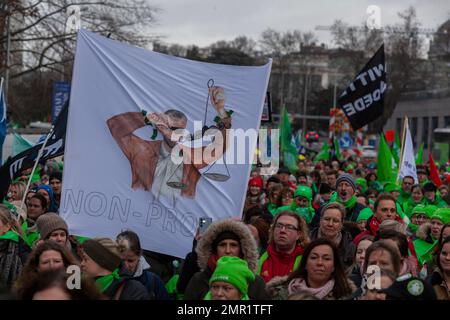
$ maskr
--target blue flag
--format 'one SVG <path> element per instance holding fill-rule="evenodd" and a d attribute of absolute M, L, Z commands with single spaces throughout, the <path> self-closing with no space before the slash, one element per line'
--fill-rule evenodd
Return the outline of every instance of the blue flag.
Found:
<path fill-rule="evenodd" d="M 3 87 L 4 87 L 4 83 L 3 78 L 1 78 L 0 83 L 0 165 L 2 162 L 2 158 L 3 144 L 7 133 L 6 114 L 6 104 Z"/>

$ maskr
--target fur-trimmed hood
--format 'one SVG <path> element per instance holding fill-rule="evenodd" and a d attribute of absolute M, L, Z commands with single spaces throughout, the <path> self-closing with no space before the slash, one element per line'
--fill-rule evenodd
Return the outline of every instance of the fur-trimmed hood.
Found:
<path fill-rule="evenodd" d="M 243 222 L 228 219 L 215 222 L 210 225 L 205 233 L 199 241 L 196 248 L 196 252 L 198 256 L 198 264 L 201 270 L 205 270 L 210 256 L 212 252 L 212 245 L 217 236 L 224 231 L 230 231 L 236 234 L 240 239 L 241 251 L 243 255 L 243 259 L 247 261 L 249 269 L 256 273 L 258 266 L 258 255 L 256 243 L 250 231 Z"/>
<path fill-rule="evenodd" d="M 431 223 L 427 222 L 419 226 L 419 227 L 416 233 L 416 236 L 421 239 L 425 241 L 427 240 L 431 233 Z"/>
<path fill-rule="evenodd" d="M 287 299 L 288 292 L 287 291 L 288 282 L 287 281 L 289 276 L 276 276 L 266 283 L 266 290 L 268 294 L 271 299 Z"/>

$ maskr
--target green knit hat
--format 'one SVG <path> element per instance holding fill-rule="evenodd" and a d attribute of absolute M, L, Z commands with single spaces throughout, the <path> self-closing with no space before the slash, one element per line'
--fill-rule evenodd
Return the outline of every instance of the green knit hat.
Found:
<path fill-rule="evenodd" d="M 385 192 L 390 192 L 388 193 L 395 191 L 399 191 L 399 192 L 401 191 L 401 187 L 394 183 L 390 182 L 389 182 L 385 184 L 383 190 Z"/>
<path fill-rule="evenodd" d="M 357 185 L 361 186 L 362 188 L 362 192 L 365 193 L 367 189 L 367 183 L 366 179 L 362 178 L 357 178 L 355 181 Z"/>
<path fill-rule="evenodd" d="M 427 210 L 427 206 L 422 204 L 419 204 L 415 206 L 411 212 L 410 217 L 411 217 L 417 214 L 426 214 L 428 217 Z M 429 216 L 428 218 L 430 218 Z"/>
<path fill-rule="evenodd" d="M 356 220 L 357 224 L 360 221 L 364 220 L 368 220 L 373 216 L 373 212 L 370 208 L 366 207 L 367 208 L 362 209 L 359 214 Z"/>
<path fill-rule="evenodd" d="M 294 198 L 298 196 L 304 197 L 310 201 L 312 200 L 312 190 L 310 187 L 302 185 L 300 185 L 296 190 L 294 194 Z"/>
<path fill-rule="evenodd" d="M 446 224 L 450 222 L 450 208 L 438 208 L 433 214 L 431 218 L 432 219 L 436 219 L 440 220 L 443 224 Z"/>
<path fill-rule="evenodd" d="M 251 270 L 248 267 L 247 261 L 241 259 L 237 257 L 227 256 L 223 256 L 217 261 L 217 265 L 215 270 L 209 281 L 210 286 L 215 282 L 224 282 L 229 283 L 236 287 L 240 291 L 243 296 L 247 295 L 249 283 L 255 281 L 255 276 Z"/>

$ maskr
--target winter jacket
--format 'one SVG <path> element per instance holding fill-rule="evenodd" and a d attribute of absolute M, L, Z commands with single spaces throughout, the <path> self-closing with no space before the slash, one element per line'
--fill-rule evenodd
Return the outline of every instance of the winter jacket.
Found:
<path fill-rule="evenodd" d="M 132 279 L 130 274 L 123 269 L 125 268 L 121 268 L 120 274 L 120 279 L 115 279 L 113 282 L 103 293 L 106 296 L 111 300 L 117 299 L 118 290 L 122 290 L 117 300 L 151 300 L 147 290 L 141 282 Z"/>
<path fill-rule="evenodd" d="M 271 300 L 287 300 L 289 296 L 288 287 L 289 284 L 288 279 L 288 275 L 283 277 L 276 277 L 267 283 L 266 288 Z M 335 298 L 332 290 L 326 297 L 321 300 L 345 300 L 347 297 L 342 297 L 338 299 Z M 351 289 L 351 293 L 347 296 L 349 297 L 358 289 L 353 282 L 349 278 L 347 280 Z"/>
<path fill-rule="evenodd" d="M 294 250 L 294 251 L 289 254 L 281 253 L 277 252 L 274 245 L 270 244 L 268 247 L 266 252 L 260 257 L 259 263 L 258 274 L 260 274 L 266 283 L 275 277 L 288 275 L 292 272 L 296 270 L 300 264 L 302 256 L 304 250 L 301 246 L 297 245 Z"/>
<path fill-rule="evenodd" d="M 426 205 L 433 205 L 439 208 L 448 207 L 449 207 L 447 203 L 443 200 L 442 199 L 438 194 L 436 194 L 435 199 L 432 203 L 430 200 L 426 199 Z"/>
<path fill-rule="evenodd" d="M 0 238 L 0 287 L 4 286 L 5 287 L 10 288 L 22 270 L 26 262 L 28 255 L 31 250 L 24 240 L 14 233 L 15 235 L 14 239 L 8 239 L 6 234 L 11 234 L 12 230 L 7 233 Z"/>
<path fill-rule="evenodd" d="M 140 282 L 146 288 L 150 298 L 153 300 L 169 300 L 170 298 L 162 280 L 154 273 L 150 271 L 150 265 L 146 261 L 143 256 L 141 256 L 135 273 L 132 278 L 132 279 Z"/>
<path fill-rule="evenodd" d="M 363 278 L 361 273 L 361 269 L 357 266 L 354 266 L 351 271 L 349 276 L 348 276 L 349 278 L 358 288 L 361 287 L 362 282 Z"/>
<path fill-rule="evenodd" d="M 199 241 L 195 250 L 198 257 L 197 263 L 201 271 L 196 273 L 189 282 L 184 293 L 184 300 L 203 300 L 209 290 L 209 280 L 215 268 L 215 264 L 212 245 L 217 236 L 224 231 L 230 231 L 236 234 L 240 240 L 240 244 L 241 258 L 247 261 L 249 269 L 256 273 L 258 266 L 258 253 L 256 243 L 248 228 L 241 222 L 230 220 L 223 220 L 210 225 L 205 233 Z M 255 281 L 249 285 L 248 295 L 251 300 L 262 300 L 267 299 L 265 288 L 265 283 L 261 277 L 256 276 Z"/>
<path fill-rule="evenodd" d="M 349 232 L 342 230 L 342 237 L 338 247 L 339 255 L 343 264 L 345 270 L 353 264 L 353 258 L 355 253 L 356 247 L 354 243 L 351 235 Z M 310 232 L 310 236 L 311 240 L 315 240 L 318 238 L 319 228 L 315 228 Z"/>
<path fill-rule="evenodd" d="M 450 291 L 445 282 L 443 276 L 441 272 L 437 267 L 434 272 L 431 274 L 427 280 L 428 283 L 432 286 L 435 291 L 437 298 L 437 300 L 450 300 Z"/>
<path fill-rule="evenodd" d="M 179 278 L 177 282 L 177 292 L 180 294 L 184 294 L 187 286 L 189 282 L 194 275 L 196 273 L 200 271 L 197 262 L 198 258 L 197 254 L 195 250 L 197 243 L 198 242 L 194 239 L 192 251 L 186 255 L 182 268 Z"/>

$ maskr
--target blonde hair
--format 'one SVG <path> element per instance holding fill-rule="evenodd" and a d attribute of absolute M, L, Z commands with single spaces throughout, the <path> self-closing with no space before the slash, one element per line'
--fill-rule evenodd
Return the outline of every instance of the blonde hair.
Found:
<path fill-rule="evenodd" d="M 9 225 L 10 229 L 11 230 L 22 236 L 22 232 L 21 228 L 19 224 L 13 216 L 7 206 L 0 204 L 0 221 L 5 225 Z"/>
<path fill-rule="evenodd" d="M 26 189 L 26 183 L 25 183 L 21 181 L 17 181 L 12 183 L 9 188 L 10 189 L 13 187 L 15 187 L 17 191 L 17 195 L 19 199 L 16 200 L 22 200 Z"/>

